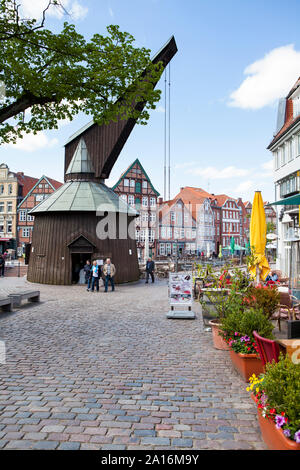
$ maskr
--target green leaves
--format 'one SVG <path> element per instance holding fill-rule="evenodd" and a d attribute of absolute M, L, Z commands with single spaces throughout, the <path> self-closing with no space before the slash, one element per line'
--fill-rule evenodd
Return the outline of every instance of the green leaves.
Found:
<path fill-rule="evenodd" d="M 162 63 L 152 65 L 149 49 L 133 47 L 134 37 L 128 33 L 120 31 L 118 25 L 107 26 L 107 37 L 96 33 L 88 43 L 83 36 L 76 31 L 74 26 L 65 22 L 61 32 L 56 34 L 40 25 L 34 20 L 21 20 L 17 8 L 12 0 L 0 0 L 0 80 L 5 86 L 5 96 L 0 102 L 0 143 L 15 141 L 17 137 L 26 132 L 57 128 L 59 119 L 71 119 L 81 111 L 90 116 L 99 124 L 106 123 L 112 120 L 134 118 L 138 123 L 145 124 L 149 117 L 149 110 L 154 108 L 160 97 L 160 90 L 153 90 L 163 71 Z"/>
<path fill-rule="evenodd" d="M 276 408 L 277 412 L 285 412 L 289 420 L 287 427 L 291 430 L 292 435 L 300 429 L 300 364 L 294 364 L 288 356 L 281 355 L 278 363 L 267 364 L 263 384 L 263 389 L 267 396 L 270 406 Z"/>

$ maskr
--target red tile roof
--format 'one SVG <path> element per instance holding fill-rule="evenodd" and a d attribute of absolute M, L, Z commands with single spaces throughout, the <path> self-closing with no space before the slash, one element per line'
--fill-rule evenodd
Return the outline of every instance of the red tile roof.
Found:
<path fill-rule="evenodd" d="M 21 172 L 17 172 L 16 175 L 19 185 L 23 186 L 22 187 L 22 197 L 24 198 L 33 187 L 38 181 L 38 178 L 36 178 L 25 175 Z"/>
<path fill-rule="evenodd" d="M 284 124 L 277 134 L 276 134 L 267 148 L 268 149 L 283 135 L 296 123 L 300 121 L 300 115 L 294 118 L 293 115 L 293 101 L 290 97 L 300 85 L 300 76 L 290 91 L 286 98 L 286 105 L 285 120 Z"/>

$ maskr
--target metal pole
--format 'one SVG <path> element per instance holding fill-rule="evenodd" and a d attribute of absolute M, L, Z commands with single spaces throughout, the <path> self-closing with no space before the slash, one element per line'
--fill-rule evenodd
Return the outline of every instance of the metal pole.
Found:
<path fill-rule="evenodd" d="M 167 149 L 167 72 L 165 68 L 165 91 L 165 104 L 164 123 L 164 200 L 166 200 L 166 169 Z"/>
<path fill-rule="evenodd" d="M 169 104 L 168 111 L 168 197 L 169 201 L 171 199 L 170 192 L 170 178 L 171 180 L 170 171 L 170 141 L 171 143 L 170 134 L 170 92 L 171 82 L 170 67 L 170 63 L 169 65 L 169 84 L 168 82 L 169 88 L 169 101 L 168 106 Z"/>

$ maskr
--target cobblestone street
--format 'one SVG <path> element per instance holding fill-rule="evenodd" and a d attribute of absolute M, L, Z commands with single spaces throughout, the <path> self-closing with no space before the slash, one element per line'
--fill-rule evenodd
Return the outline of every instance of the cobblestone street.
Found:
<path fill-rule="evenodd" d="M 214 350 L 211 333 L 204 331 L 199 305 L 195 305 L 197 320 L 168 320 L 165 315 L 168 310 L 168 288 L 166 280 L 147 285 L 141 281 L 135 284 L 117 286 L 116 292 L 89 293 L 84 286 L 48 286 L 28 283 L 24 278 L 1 278 L 0 283 L 1 295 L 21 290 L 41 290 L 41 304 L 26 304 L 12 313 L 2 313 L 0 319 L 0 339 L 6 343 L 6 364 L 0 366 L 0 448 L 7 449 L 192 449 L 265 449 L 259 430 L 255 407 L 247 391 L 245 383 L 232 368 L 228 352 Z"/>

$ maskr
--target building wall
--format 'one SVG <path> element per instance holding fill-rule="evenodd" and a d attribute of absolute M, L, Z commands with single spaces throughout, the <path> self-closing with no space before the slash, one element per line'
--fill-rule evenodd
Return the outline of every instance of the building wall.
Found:
<path fill-rule="evenodd" d="M 74 240 L 82 235 L 88 239 L 94 246 L 91 254 L 90 259 L 105 259 L 110 257 L 117 270 L 115 279 L 117 283 L 135 281 L 139 279 L 139 271 L 135 241 L 130 238 L 120 240 L 118 239 L 109 239 L 101 240 L 96 237 L 96 227 L 101 218 L 96 216 L 95 213 L 83 212 L 58 212 L 56 213 L 42 213 L 36 214 L 28 271 L 27 279 L 32 282 L 60 285 L 70 285 L 72 280 L 72 255 L 68 245 Z M 128 217 L 128 226 L 132 221 L 132 217 Z M 117 226 L 119 226 L 118 217 L 117 215 Z"/>
<path fill-rule="evenodd" d="M 156 252 L 156 239 L 157 203 L 158 194 L 154 189 L 152 184 L 149 178 L 144 171 L 138 160 L 128 169 L 130 170 L 125 172 L 113 189 L 119 196 L 132 207 L 139 211 L 139 216 L 135 219 L 136 233 L 136 238 L 138 257 L 140 261 L 144 260 L 145 256 L 148 256 L 148 249 L 150 255 L 155 256 Z M 146 239 L 148 236 L 148 243 L 146 243 Z"/>
<path fill-rule="evenodd" d="M 7 165 L 4 164 L 0 165 L 0 253 L 9 246 L 14 247 L 16 246 L 17 229 L 16 231 L 17 223 L 16 224 L 17 217 L 17 209 L 19 189 L 18 181 L 16 175 L 10 171 Z M 10 240 L 10 245 L 4 241 L 2 239 Z"/>
<path fill-rule="evenodd" d="M 17 214 L 18 245 L 20 247 L 24 248 L 26 244 L 32 242 L 32 234 L 34 226 L 34 217 L 28 214 L 29 211 L 52 193 L 56 190 L 51 185 L 44 177 L 32 190 L 24 200 L 19 204 Z"/>

